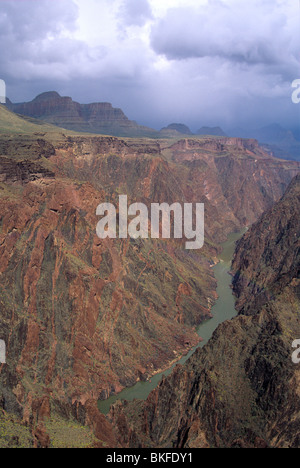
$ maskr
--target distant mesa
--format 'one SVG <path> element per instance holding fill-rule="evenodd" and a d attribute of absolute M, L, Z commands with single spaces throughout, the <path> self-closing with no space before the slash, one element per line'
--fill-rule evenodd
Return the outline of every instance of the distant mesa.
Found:
<path fill-rule="evenodd" d="M 82 133 L 109 135 L 120 137 L 181 138 L 184 136 L 202 136 L 231 137 L 258 140 L 269 154 L 284 159 L 300 160 L 300 130 L 287 130 L 276 123 L 262 128 L 252 129 L 234 128 L 226 133 L 219 127 L 202 127 L 194 135 L 187 125 L 180 123 L 173 123 L 159 131 L 140 125 L 136 122 L 129 119 L 121 109 L 113 107 L 111 103 L 105 102 L 99 102 L 87 104 L 81 104 L 66 96 L 61 96 L 57 91 L 49 91 L 39 95 L 29 102 L 13 103 L 6 96 L 6 108 L 15 113 L 28 118 L 40 120 L 47 123 L 64 129 Z"/>
<path fill-rule="evenodd" d="M 32 101 L 35 102 L 40 102 L 55 99 L 57 100 L 61 98 L 61 97 L 58 92 L 52 91 L 50 92 L 46 92 L 39 95 Z"/>
<path fill-rule="evenodd" d="M 69 134 L 73 134 L 69 131 L 50 124 L 41 120 L 30 117 L 17 114 L 9 110 L 7 105 L 0 105 L 0 136 L 4 134 L 9 135 L 22 134 L 31 135 L 35 135 L 43 133 L 56 134 L 62 133 Z M 10 104 L 10 100 L 7 100 L 6 104 Z"/>
<path fill-rule="evenodd" d="M 161 131 L 161 133 L 169 133 L 169 134 L 177 132 L 175 133 L 177 133 L 185 135 L 193 135 L 193 134 L 189 128 L 189 127 L 183 124 L 177 123 L 173 123 L 166 127 L 164 127 Z"/>
<path fill-rule="evenodd" d="M 218 136 L 227 137 L 226 133 L 219 127 L 202 127 L 196 133 L 197 135 L 201 135 Z"/>
<path fill-rule="evenodd" d="M 30 102 L 18 103 L 12 103 L 8 98 L 6 107 L 13 112 L 29 117 L 42 120 L 53 125 L 78 132 L 82 132 L 120 136 L 158 136 L 158 132 L 150 128 L 138 125 L 136 122 L 129 120 L 122 110 L 118 108 L 114 108 L 110 103 L 104 102 L 87 104 L 83 104 L 73 101 L 71 97 L 63 97 L 58 93 L 53 91 L 40 94 Z"/>
<path fill-rule="evenodd" d="M 287 129 L 276 123 L 260 128 L 251 130 L 248 129 L 236 128 L 230 131 L 230 136 L 241 138 L 253 138 L 255 139 L 275 156 L 284 159 L 289 159 L 300 160 L 300 137 L 297 133 Z"/>
<path fill-rule="evenodd" d="M 295 138 L 292 132 L 284 128 L 280 125 L 276 123 L 260 128 L 256 129 L 248 129 L 236 128 L 230 131 L 231 136 L 235 137 L 248 138 L 254 138 L 261 142 L 261 143 L 265 143 L 274 144 L 282 142 L 284 140 L 292 140 Z"/>
<path fill-rule="evenodd" d="M 189 135 L 189 136 L 196 135 L 215 136 L 226 137 L 229 135 L 226 135 L 224 131 L 219 127 L 203 127 L 200 129 L 194 134 L 192 132 L 189 127 L 183 124 L 178 123 L 174 123 L 167 126 L 169 127 L 164 127 L 161 131 L 161 133 L 167 135 L 172 136 L 178 136 L 178 134 Z"/>

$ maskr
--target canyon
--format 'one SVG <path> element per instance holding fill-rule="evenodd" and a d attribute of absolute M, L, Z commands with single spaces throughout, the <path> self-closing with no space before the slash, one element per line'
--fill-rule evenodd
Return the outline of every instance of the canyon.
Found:
<path fill-rule="evenodd" d="M 180 123 L 173 123 L 163 128 L 159 131 L 139 124 L 129 119 L 121 109 L 113 107 L 111 103 L 99 102 L 88 104 L 80 104 L 67 96 L 62 96 L 54 91 L 40 94 L 30 102 L 14 103 L 7 99 L 6 104 L 7 109 L 28 119 L 29 123 L 31 118 L 36 125 L 37 119 L 44 123 L 61 127 L 69 131 L 84 132 L 122 137 L 167 139 L 206 136 L 227 137 L 225 136 L 257 140 L 269 154 L 283 159 L 299 161 L 300 145 L 298 135 L 290 130 L 284 129 L 279 124 L 274 124 L 255 130 L 235 128 L 228 130 L 226 134 L 220 127 L 202 127 L 193 134 L 189 127 Z"/>
<path fill-rule="evenodd" d="M 118 438 L 120 445 L 128 447 L 224 448 L 298 448 L 300 443 L 299 435 L 300 423 L 300 398 L 299 389 L 300 367 L 292 362 L 292 342 L 299 335 L 300 311 L 300 243 L 300 221 L 299 217 L 300 199 L 300 179 L 298 175 L 292 182 L 283 198 L 261 217 L 238 243 L 233 263 L 234 279 L 233 283 L 239 313 L 237 317 L 219 326 L 210 342 L 203 349 L 199 349 L 184 366 L 178 366 L 171 376 L 163 380 L 157 389 L 150 394 L 146 402 L 116 403 L 111 410 L 110 419 L 113 425 L 118 428 Z"/>
<path fill-rule="evenodd" d="M 263 238 L 255 233 L 248 247 L 240 243 L 234 266 L 239 273 L 234 282 L 241 314 L 237 320 L 220 327 L 206 348 L 192 357 L 187 367 L 179 368 L 150 395 L 146 403 L 113 407 L 108 420 L 98 412 L 97 402 L 167 368 L 200 341 L 195 327 L 211 316 L 211 309 L 216 300 L 216 282 L 211 268 L 228 234 L 253 224 L 282 197 L 291 182 L 299 174 L 300 163 L 273 158 L 254 141 L 236 138 L 214 137 L 172 139 L 122 138 L 77 134 L 18 117 L 0 106 L 0 180 L 0 337 L 7 345 L 7 364 L 0 365 L 0 436 L 3 428 L 7 445 L 54 446 L 64 440 L 69 444 L 68 433 L 73 430 L 73 444 L 99 447 L 138 446 L 234 445 L 234 440 L 219 437 L 212 429 L 228 419 L 228 433 L 237 434 L 241 444 L 249 444 L 249 438 L 237 430 L 227 414 L 232 411 L 232 401 L 227 404 L 226 392 L 233 391 L 229 368 L 218 367 L 227 353 L 234 372 L 236 360 L 247 356 L 251 348 L 247 342 L 241 353 L 232 350 L 250 333 L 252 346 L 258 342 L 259 333 L 275 333 L 272 320 L 264 309 L 259 317 L 253 307 L 265 307 L 267 297 L 254 292 L 258 302 L 254 306 L 248 284 L 241 273 L 245 267 L 251 286 L 253 275 L 260 265 L 251 268 L 253 257 L 244 265 L 245 253 L 259 236 L 262 246 L 255 259 L 263 261 Z M 96 233 L 98 204 L 108 202 L 117 205 L 120 194 L 126 194 L 130 203 L 140 202 L 149 207 L 151 203 L 205 203 L 205 245 L 201 251 L 187 252 L 181 239 L 99 239 Z M 250 428 L 249 409 L 238 399 L 237 420 L 241 409 Z M 249 428 L 254 445 L 266 444 L 265 438 Z M 223 373 L 227 375 L 224 401 L 216 400 L 216 393 L 224 384 Z M 199 405 L 206 415 L 214 408 L 211 420 L 200 424 Z M 274 277 L 258 276 L 257 283 L 265 286 Z M 248 396 L 250 391 L 241 372 L 239 381 Z M 202 383 L 208 392 L 199 404 L 197 391 L 202 392 Z M 287 275 L 279 286 L 288 288 L 293 281 Z M 255 374 L 255 358 L 249 364 L 249 375 Z M 169 413 L 167 425 L 156 414 L 162 414 Z M 211 354 L 214 346 L 218 366 L 214 366 Z M 12 427 L 18 428 L 18 441 L 11 434 Z M 133 429 L 140 414 L 141 427 Z M 290 257 L 289 266 L 299 258 Z M 205 371 L 198 371 L 199 361 Z M 282 237 L 282 243 L 292 241 Z"/>

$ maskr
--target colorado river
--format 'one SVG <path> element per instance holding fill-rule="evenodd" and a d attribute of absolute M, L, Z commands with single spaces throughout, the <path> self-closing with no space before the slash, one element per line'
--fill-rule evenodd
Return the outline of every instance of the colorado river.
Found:
<path fill-rule="evenodd" d="M 99 410 L 104 414 L 108 413 L 111 405 L 120 400 L 132 401 L 135 399 L 140 399 L 145 400 L 153 389 L 157 387 L 163 375 L 168 376 L 177 364 L 184 364 L 195 351 L 198 347 L 202 347 L 208 342 L 218 325 L 227 320 L 231 319 L 236 316 L 235 301 L 231 288 L 232 278 L 229 274 L 232 260 L 235 248 L 236 241 L 243 235 L 245 231 L 241 233 L 235 234 L 231 234 L 226 242 L 222 244 L 223 250 L 219 257 L 220 262 L 214 267 L 214 273 L 218 283 L 217 289 L 218 299 L 212 310 L 213 318 L 204 322 L 198 327 L 197 332 L 203 340 L 198 346 L 193 348 L 189 353 L 169 369 L 152 377 L 151 381 L 143 382 L 139 382 L 132 387 L 124 389 L 122 392 L 98 403 Z"/>

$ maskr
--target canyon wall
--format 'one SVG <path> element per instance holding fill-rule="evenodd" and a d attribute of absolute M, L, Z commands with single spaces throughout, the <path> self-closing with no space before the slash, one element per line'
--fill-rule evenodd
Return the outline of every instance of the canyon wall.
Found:
<path fill-rule="evenodd" d="M 51 442 L 51 429 L 44 426 L 54 410 L 61 417 L 71 417 L 82 424 L 92 427 L 100 444 L 113 445 L 115 440 L 111 426 L 97 411 L 95 402 L 150 376 L 166 367 L 199 341 L 195 327 L 210 316 L 211 308 L 216 298 L 216 283 L 211 269 L 222 241 L 230 231 L 237 230 L 258 216 L 281 196 L 291 179 L 299 170 L 299 164 L 279 161 L 268 157 L 255 145 L 250 148 L 224 140 L 226 155 L 215 148 L 213 140 L 206 148 L 185 140 L 171 147 L 160 141 L 122 140 L 110 137 L 90 137 L 41 134 L 14 138 L 2 137 L 0 143 L 0 332 L 7 346 L 7 364 L 0 366 L 0 402 L 5 414 L 14 414 L 29 429 L 35 445 L 48 446 Z M 96 234 L 98 204 L 108 201 L 117 205 L 119 194 L 127 194 L 130 202 L 203 202 L 206 206 L 206 245 L 200 252 L 186 252 L 183 241 L 117 240 L 100 240 Z M 240 187 L 244 187 L 243 197 L 248 203 L 241 208 Z"/>
<path fill-rule="evenodd" d="M 196 352 L 184 367 L 178 366 L 171 376 L 163 380 L 157 389 L 150 394 L 146 402 L 118 403 L 111 410 L 110 419 L 119 432 L 118 436 L 120 444 L 127 447 L 160 447 L 193 448 L 225 447 L 240 448 L 299 448 L 300 367 L 292 362 L 292 342 L 299 338 L 300 306 L 299 250 L 300 227 L 299 211 L 300 205 L 300 179 L 298 175 L 291 184 L 284 197 L 249 230 L 238 244 L 233 265 L 235 273 L 234 290 L 237 295 L 239 315 L 231 321 L 223 323 L 215 332 L 208 345 Z"/>
<path fill-rule="evenodd" d="M 67 129 L 82 132 L 122 136 L 155 136 L 158 132 L 152 129 L 138 125 L 136 122 L 129 120 L 121 109 L 115 108 L 109 103 L 104 102 L 87 104 L 80 104 L 72 100 L 72 97 L 62 97 L 56 92 L 46 92 L 38 96 L 30 102 L 18 103 L 12 103 L 8 98 L 6 106 L 9 110 L 21 115 L 36 119 L 40 119 L 45 122 Z"/>

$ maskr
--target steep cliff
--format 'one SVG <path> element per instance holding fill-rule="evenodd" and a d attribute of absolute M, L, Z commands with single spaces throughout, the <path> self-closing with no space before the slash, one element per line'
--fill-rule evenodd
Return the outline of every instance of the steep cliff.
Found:
<path fill-rule="evenodd" d="M 227 226 L 231 224 L 231 231 L 239 230 L 244 226 L 249 226 L 255 222 L 262 213 L 268 209 L 282 196 L 290 181 L 299 171 L 299 163 L 292 163 L 273 158 L 260 147 L 256 140 L 245 140 L 237 138 L 211 138 L 205 137 L 201 139 L 183 139 L 170 146 L 165 152 L 171 161 L 176 163 L 176 167 L 180 168 L 180 177 L 188 189 L 192 191 L 198 200 L 204 197 L 206 209 L 209 214 L 206 219 L 209 224 L 207 232 L 211 233 L 217 226 L 228 235 Z M 213 220 L 215 226 L 210 226 Z"/>
<path fill-rule="evenodd" d="M 236 271 L 234 287 L 239 299 L 239 316 L 229 322 L 223 323 L 216 331 L 212 339 L 206 347 L 197 351 L 183 368 L 178 366 L 173 374 L 162 382 L 158 388 L 152 392 L 146 401 L 114 405 L 109 418 L 119 431 L 119 441 L 123 446 L 168 447 L 300 447 L 300 419 L 299 415 L 300 401 L 300 367 L 292 363 L 292 342 L 299 337 L 300 308 L 299 253 L 300 221 L 299 217 L 300 199 L 300 176 L 293 181 L 284 197 L 251 228 L 238 245 L 233 266 Z"/>
<path fill-rule="evenodd" d="M 285 195 L 266 216 L 262 217 L 240 241 L 234 258 L 233 267 L 237 272 L 234 278 L 234 288 L 238 298 L 238 308 L 245 314 L 253 313 L 258 305 L 263 302 L 272 301 L 276 295 L 281 293 L 285 287 L 291 284 L 293 280 L 299 277 L 300 265 L 299 215 L 300 201 L 300 175 L 294 178 Z"/>
<path fill-rule="evenodd" d="M 0 366 L 0 401 L 5 414 L 14 414 L 28 427 L 34 444 L 44 446 L 51 445 L 57 428 L 50 418 L 54 410 L 61 418 L 73 418 L 81 434 L 82 425 L 89 424 L 97 436 L 98 444 L 111 445 L 115 444 L 112 427 L 97 411 L 95 401 L 149 376 L 167 366 L 199 341 L 194 327 L 210 316 L 210 311 L 216 297 L 216 284 L 211 268 L 218 249 L 218 243 L 227 233 L 244 225 L 245 219 L 253 219 L 279 197 L 299 167 L 296 163 L 288 163 L 283 167 L 282 162 L 272 159 L 266 160 L 260 177 L 251 169 L 259 149 L 246 149 L 239 143 L 237 151 L 229 140 L 227 157 L 241 184 L 245 184 L 245 198 L 260 200 L 254 205 L 248 204 L 241 216 L 238 204 L 230 201 L 223 174 L 223 166 L 217 163 L 222 156 L 211 141 L 204 153 L 202 146 L 190 162 L 190 147 L 197 144 L 184 141 L 176 146 L 169 146 L 160 141 L 126 140 L 111 137 L 67 136 L 63 133 L 34 133 L 26 135 L 2 136 L 0 142 L 0 336 L 7 344 L 7 364 Z M 187 252 L 181 241 L 101 240 L 96 236 L 96 208 L 99 203 L 108 201 L 118 205 L 118 194 L 127 194 L 130 202 L 204 202 L 206 206 L 206 246 L 199 252 Z M 237 189 L 230 178 L 233 191 L 238 195 Z M 249 167 L 240 162 L 252 160 Z M 8 111 L 0 107 L 0 122 L 2 110 L 7 115 Z"/>
<path fill-rule="evenodd" d="M 72 100 L 72 97 L 62 97 L 56 92 L 47 92 L 38 96 L 30 102 L 20 103 L 12 103 L 8 98 L 6 106 L 10 110 L 21 115 L 43 120 L 45 122 L 67 129 L 79 132 L 83 132 L 122 136 L 137 136 L 141 135 L 146 136 L 155 136 L 157 132 L 149 128 L 140 126 L 135 122 L 129 120 L 121 109 L 115 108 L 109 103 L 102 103 L 80 104 Z"/>

